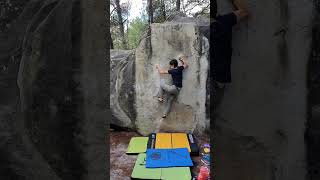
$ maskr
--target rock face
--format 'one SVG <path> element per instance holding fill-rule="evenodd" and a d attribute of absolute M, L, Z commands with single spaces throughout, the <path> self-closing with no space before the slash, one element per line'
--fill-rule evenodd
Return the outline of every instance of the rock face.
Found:
<path fill-rule="evenodd" d="M 161 24 L 152 24 L 151 29 L 151 37 L 147 34 L 142 39 L 139 46 L 135 51 L 115 50 L 111 50 L 111 86 L 110 102 L 113 117 L 110 124 L 122 127 L 135 129 L 141 134 L 146 135 L 152 132 L 162 131 L 179 132 L 192 132 L 201 134 L 209 129 L 209 117 L 210 99 L 209 90 L 210 86 L 208 53 L 209 51 L 209 21 L 205 19 L 199 19 L 184 17 L 176 15 L 168 19 L 168 22 Z M 183 87 L 175 103 L 173 104 L 172 111 L 166 119 L 161 118 L 165 104 L 159 103 L 156 97 L 159 89 L 160 81 L 171 83 L 171 77 L 168 75 L 160 76 L 158 72 L 155 68 L 155 64 L 159 64 L 164 68 L 168 68 L 169 60 L 176 57 L 182 53 L 186 54 L 188 57 L 189 68 L 184 71 Z"/>
<path fill-rule="evenodd" d="M 112 118 L 110 123 L 113 125 L 134 129 L 135 127 L 135 118 L 136 120 L 135 111 L 134 93 L 135 91 L 134 87 L 135 81 L 135 61 L 134 51 L 128 50 L 110 50 L 111 63 L 110 74 L 110 102 L 111 110 L 113 118 Z"/>
<path fill-rule="evenodd" d="M 1 13 L 0 18 L 0 32 L 7 32 L 7 30 L 11 28 L 12 23 L 14 23 L 13 21 L 17 19 L 17 16 L 19 16 L 23 10 L 25 6 L 30 0 L 12 0 L 8 1 L 1 1 L 0 4 Z"/>
<path fill-rule="evenodd" d="M 209 92 L 206 91 L 209 66 L 208 56 L 209 46 L 208 40 L 200 30 L 199 26 L 192 22 L 186 23 L 169 22 L 162 24 L 151 24 L 151 36 L 146 36 L 141 42 L 136 51 L 135 67 L 136 65 L 135 79 L 136 83 L 135 90 L 136 111 L 137 115 L 135 124 L 140 133 L 145 134 L 157 131 L 170 131 L 189 132 L 202 133 L 209 128 L 209 119 L 206 115 L 206 102 Z M 177 58 L 180 53 L 185 53 L 188 57 L 189 68 L 184 71 L 183 86 L 172 108 L 171 112 L 166 119 L 162 120 L 162 116 L 165 105 L 158 102 L 156 97 L 159 89 L 160 81 L 171 83 L 171 77 L 168 75 L 160 75 L 155 68 L 155 64 L 159 64 L 163 68 L 168 68 L 169 59 Z"/>
<path fill-rule="evenodd" d="M 306 71 L 310 53 L 313 1 L 301 1 L 297 0 L 283 1 L 261 1 L 253 0 L 248 2 L 251 15 L 250 19 L 241 23 L 234 28 L 232 67 L 233 82 L 226 89 L 221 104 L 216 110 L 215 126 L 216 162 L 216 180 L 231 180 L 235 179 L 244 180 L 250 179 L 269 180 L 302 180 L 307 178 L 305 141 L 304 137 L 306 121 L 306 97 L 307 93 L 306 84 Z M 221 14 L 232 11 L 227 1 L 218 1 L 218 8 Z"/>
<path fill-rule="evenodd" d="M 320 145 L 320 88 L 320 78 L 319 74 L 320 64 L 320 60 L 319 56 L 320 52 L 320 27 L 319 23 L 320 13 L 320 0 L 315 0 L 317 1 L 313 1 L 315 6 L 314 11 L 314 16 L 312 42 L 312 50 L 309 63 L 308 76 L 308 121 L 306 124 L 307 128 L 305 137 L 307 146 L 308 173 L 309 179 L 320 179 L 320 173 L 319 175 L 320 165 L 320 157 L 319 153 Z"/>
<path fill-rule="evenodd" d="M 210 39 L 210 27 L 209 25 L 210 21 L 208 18 L 202 17 L 196 18 L 192 17 L 188 17 L 182 13 L 180 12 L 172 15 L 167 18 L 168 23 L 169 22 L 176 23 L 191 23 L 196 25 L 199 29 L 199 30 L 203 36 L 204 36 L 208 39 Z"/>
<path fill-rule="evenodd" d="M 24 10 L 6 33 L 0 35 L 0 64 L 1 69 L 0 96 L 1 100 L 0 109 L 0 128 L 1 132 L 0 155 L 0 179 L 33 179 L 37 180 L 44 179 L 106 179 L 107 175 L 104 168 L 107 161 L 105 154 L 107 150 L 105 145 L 106 117 L 106 107 L 108 103 L 105 88 L 107 66 L 104 60 L 107 43 L 104 38 L 106 31 L 104 23 L 104 1 L 56 0 L 32 0 L 25 6 Z"/>

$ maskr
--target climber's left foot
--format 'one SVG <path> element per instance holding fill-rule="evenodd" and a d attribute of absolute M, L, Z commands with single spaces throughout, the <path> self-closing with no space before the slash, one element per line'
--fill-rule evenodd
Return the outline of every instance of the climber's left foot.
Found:
<path fill-rule="evenodd" d="M 161 102 L 163 102 L 163 98 L 159 97 L 158 96 L 158 101 Z"/>
<path fill-rule="evenodd" d="M 162 118 L 166 118 L 167 116 L 165 113 L 162 117 Z"/>

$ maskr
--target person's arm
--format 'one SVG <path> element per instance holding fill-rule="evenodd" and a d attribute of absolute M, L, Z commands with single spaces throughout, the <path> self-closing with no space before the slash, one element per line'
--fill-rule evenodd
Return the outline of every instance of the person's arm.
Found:
<path fill-rule="evenodd" d="M 236 14 L 238 21 L 239 21 L 249 16 L 249 12 L 247 6 L 247 2 L 244 2 L 244 0 L 231 0 L 233 4 L 237 10 L 234 11 L 234 14 Z"/>
<path fill-rule="evenodd" d="M 186 57 L 184 56 L 183 56 L 178 59 L 181 61 L 182 65 L 184 68 L 184 69 L 188 68 L 188 65 L 184 58 Z"/>
<path fill-rule="evenodd" d="M 163 69 L 162 70 L 158 64 L 156 64 L 156 68 L 160 74 L 168 74 L 168 70 Z"/>

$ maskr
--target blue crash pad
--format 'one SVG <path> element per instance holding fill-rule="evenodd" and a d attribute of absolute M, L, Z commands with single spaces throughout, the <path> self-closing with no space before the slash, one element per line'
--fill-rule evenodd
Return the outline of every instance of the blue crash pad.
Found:
<path fill-rule="evenodd" d="M 146 153 L 147 157 L 146 158 L 146 168 L 150 168 L 175 167 L 188 167 L 193 166 L 192 159 L 191 161 L 190 154 L 187 148 L 178 148 L 176 149 L 148 149 Z"/>

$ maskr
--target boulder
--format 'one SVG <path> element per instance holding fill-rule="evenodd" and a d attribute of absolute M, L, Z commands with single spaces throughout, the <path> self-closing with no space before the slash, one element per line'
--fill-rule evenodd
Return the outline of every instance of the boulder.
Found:
<path fill-rule="evenodd" d="M 144 135 L 154 132 L 162 131 L 179 132 L 190 132 L 202 134 L 209 130 L 210 87 L 209 68 L 209 44 L 208 40 L 209 36 L 209 19 L 191 18 L 179 14 L 174 16 L 169 17 L 167 22 L 160 24 L 155 23 L 151 25 L 151 36 L 146 32 L 137 49 L 133 51 L 129 50 L 110 50 L 111 58 L 111 67 L 110 101 L 112 116 L 111 124 L 121 127 L 133 129 Z M 159 90 L 160 80 L 171 83 L 171 77 L 168 75 L 160 77 L 159 73 L 155 68 L 155 64 L 160 64 L 163 68 L 168 68 L 169 59 L 175 58 L 182 53 L 186 54 L 188 57 L 189 68 L 184 71 L 183 87 L 178 97 L 174 103 L 170 115 L 165 119 L 161 118 L 165 104 L 158 103 L 156 96 Z"/>
<path fill-rule="evenodd" d="M 209 91 L 207 91 L 207 85 L 209 66 L 208 56 L 209 48 L 209 44 L 208 40 L 200 30 L 200 26 L 197 26 L 197 23 L 189 21 L 190 22 L 168 22 L 161 24 L 152 24 L 148 36 L 142 39 L 135 53 L 135 91 L 136 113 L 136 119 L 135 124 L 137 129 L 140 133 L 145 135 L 152 132 L 162 131 L 179 132 L 192 132 L 201 134 L 209 129 L 209 120 L 206 109 L 209 99 Z M 171 84 L 171 79 L 170 75 L 160 75 L 155 68 L 155 64 L 159 64 L 163 68 L 168 68 L 168 64 L 170 59 L 179 57 L 177 56 L 182 53 L 188 56 L 189 69 L 184 70 L 183 86 L 175 102 L 169 115 L 164 119 L 161 118 L 166 102 L 166 98 L 164 103 L 159 103 L 156 98 L 159 90 L 160 80 Z"/>
<path fill-rule="evenodd" d="M 237 179 L 242 180 L 252 179 L 267 180 L 275 179 L 288 180 L 301 180 L 306 179 L 307 169 L 305 141 L 304 137 L 307 119 L 307 103 L 306 99 L 307 95 L 306 82 L 307 66 L 310 55 L 312 24 L 312 13 L 313 5 L 312 1 L 287 0 L 277 1 L 266 1 L 248 0 L 251 17 L 235 26 L 233 36 L 232 77 L 232 83 L 226 87 L 220 106 L 216 108 L 216 115 L 214 120 L 216 156 L 215 167 L 217 180 Z M 218 9 L 220 14 L 228 13 L 232 11 L 230 3 L 226 1 L 218 1 Z"/>
<path fill-rule="evenodd" d="M 0 96 L 1 100 L 0 107 L 0 136 L 1 140 L 0 147 L 0 179 L 50 179 L 54 180 L 65 179 L 106 179 L 108 176 L 105 169 L 105 165 L 108 161 L 105 154 L 107 151 L 105 135 L 107 126 L 106 113 L 107 96 L 105 82 L 107 82 L 107 65 L 104 60 L 106 45 L 105 35 L 107 31 L 105 27 L 104 1 L 66 0 L 33 0 L 28 2 L 22 12 L 5 34 L 0 33 Z"/>
<path fill-rule="evenodd" d="M 182 12 L 178 12 L 176 13 L 171 15 L 167 18 L 167 22 L 178 23 L 192 23 L 196 25 L 199 29 L 200 32 L 208 39 L 210 39 L 210 29 L 209 22 L 210 24 L 210 19 L 205 17 L 188 17 L 184 14 Z"/>
<path fill-rule="evenodd" d="M 110 68 L 110 105 L 113 118 L 112 118 L 110 123 L 113 125 L 134 129 L 135 127 L 135 109 L 134 94 L 135 90 L 134 88 L 135 78 L 134 74 L 135 70 L 134 65 L 135 65 L 134 58 L 135 58 L 133 50 L 110 50 L 111 63 Z"/>

